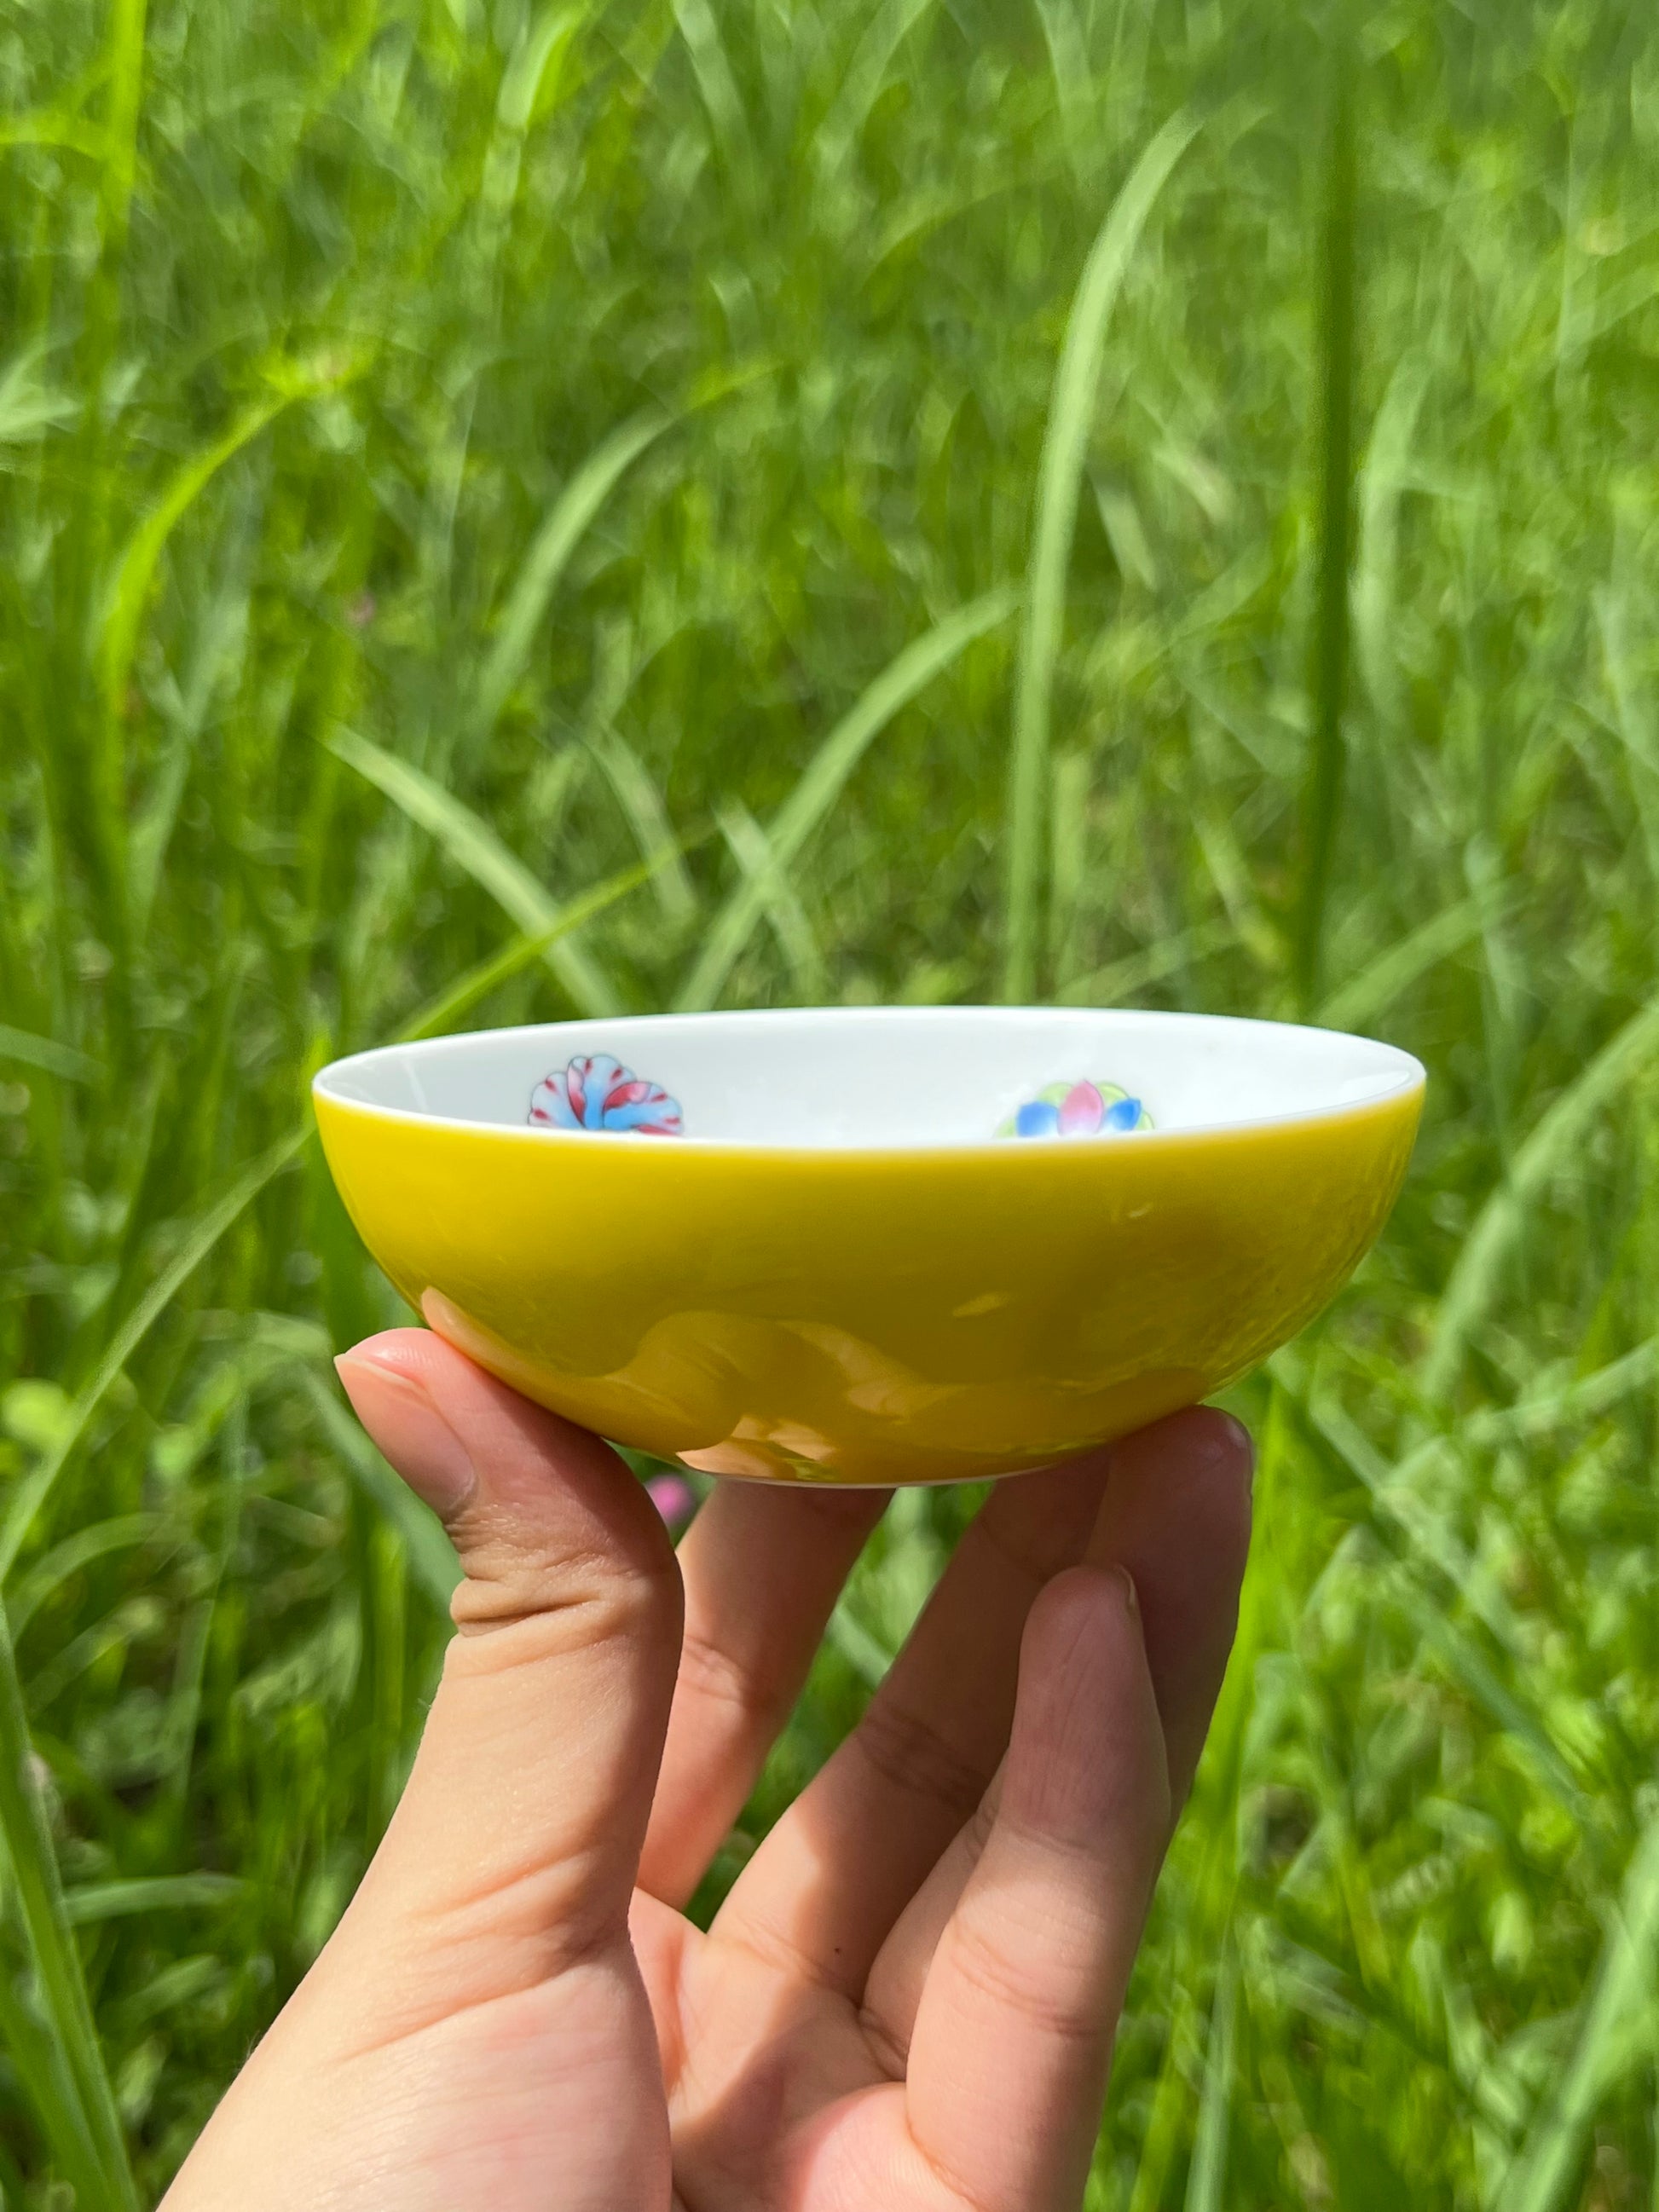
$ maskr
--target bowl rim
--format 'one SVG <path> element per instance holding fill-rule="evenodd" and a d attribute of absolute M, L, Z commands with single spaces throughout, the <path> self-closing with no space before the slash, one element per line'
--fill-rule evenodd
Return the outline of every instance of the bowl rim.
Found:
<path fill-rule="evenodd" d="M 332 1111 L 537 1146 L 622 1147 L 641 1158 L 749 1155 L 769 1160 L 960 1159 L 979 1156 L 1005 1159 L 1122 1158 L 1126 1149 L 1115 1140 L 1100 1146 L 1085 1140 L 1015 1142 L 1005 1137 L 824 1143 L 683 1134 L 661 1143 L 638 1143 L 635 1132 L 559 1128 L 417 1110 L 353 1097 L 336 1088 L 336 1080 L 349 1071 L 403 1054 L 452 1051 L 503 1038 L 604 1027 L 628 1033 L 665 1024 L 740 1027 L 825 1018 L 921 1025 L 980 1013 L 1033 1025 L 1060 1017 L 1110 1016 L 1174 1028 L 1302 1033 L 1364 1045 L 1394 1064 L 1397 1079 L 1363 1098 L 1341 1103 L 1202 1124 L 1133 1131 L 1132 1152 L 1164 1151 L 1258 1132 L 1345 1121 L 1421 1100 L 1428 1082 L 1425 1067 L 1404 1048 L 1357 1033 L 1250 1017 L 1127 1007 L 1004 1006 L 975 1003 L 963 1006 L 719 1009 L 680 1012 L 572 1016 L 551 1022 L 508 1024 L 385 1043 L 337 1058 L 319 1069 L 309 1085 L 313 1103 L 325 1099 Z"/>

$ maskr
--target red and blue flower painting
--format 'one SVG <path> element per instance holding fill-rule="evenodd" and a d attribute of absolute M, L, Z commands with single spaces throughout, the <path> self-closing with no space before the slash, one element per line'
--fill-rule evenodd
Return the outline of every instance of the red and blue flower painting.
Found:
<path fill-rule="evenodd" d="M 684 1133 L 680 1106 L 660 1085 L 640 1078 L 610 1054 L 598 1054 L 573 1058 L 563 1070 L 544 1079 L 533 1091 L 528 1117 L 531 1125 L 559 1129 L 677 1136 Z"/>

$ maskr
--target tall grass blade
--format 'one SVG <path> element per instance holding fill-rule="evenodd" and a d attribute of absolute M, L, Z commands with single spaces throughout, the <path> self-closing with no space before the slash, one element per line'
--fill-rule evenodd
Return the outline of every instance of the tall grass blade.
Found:
<path fill-rule="evenodd" d="M 800 1003 L 813 1004 L 822 1000 L 826 987 L 826 973 L 821 949 L 799 895 L 782 867 L 765 830 L 740 801 L 729 801 L 719 809 L 720 828 L 734 858 L 761 898 L 778 944 L 790 968 L 792 992 Z"/>
<path fill-rule="evenodd" d="M 0 149 L 15 147 L 41 147 L 75 153 L 95 163 L 103 164 L 108 146 L 106 131 L 69 115 L 48 109 L 9 118 L 0 123 Z"/>
<path fill-rule="evenodd" d="M 1654 1970 L 1659 1950 L 1659 1821 L 1650 1822 L 1634 1850 L 1565 2067 L 1555 2069 L 1516 2161 L 1491 2200 L 1497 2212 L 1551 2212 L 1578 2200 L 1575 2187 L 1598 2107 L 1624 2071 L 1650 2056 L 1655 2021 Z"/>
<path fill-rule="evenodd" d="M 1036 526 L 1020 649 L 1010 774 L 1006 872 L 1002 998 L 1016 1004 L 1031 997 L 1036 988 L 1047 776 L 1054 674 L 1061 642 L 1068 566 L 1107 325 L 1146 218 L 1170 173 L 1200 129 L 1197 122 L 1178 112 L 1153 137 L 1119 192 L 1089 253 L 1072 309 L 1049 408 L 1038 479 Z"/>
<path fill-rule="evenodd" d="M 8 1578 L 36 1519 L 97 1408 L 146 1335 L 192 1273 L 265 1187 L 298 1155 L 311 1133 L 308 1123 L 279 1140 L 246 1169 L 225 1194 L 202 1218 L 114 1334 L 90 1378 L 77 1394 L 64 1426 L 31 1474 L 15 1486 L 0 1525 L 0 1585 Z"/>
<path fill-rule="evenodd" d="M 671 417 L 652 410 L 618 427 L 589 455 L 552 504 L 532 544 L 507 599 L 478 678 L 467 726 L 468 742 L 475 746 L 490 733 L 527 664 L 536 635 L 570 556 L 621 476 L 670 426 Z"/>
<path fill-rule="evenodd" d="M 361 369 L 360 361 L 349 364 L 302 371 L 285 363 L 272 373 L 276 386 L 246 408 L 218 441 L 191 458 L 175 471 L 157 504 L 130 538 L 117 563 L 102 617 L 98 651 L 99 684 L 106 715 L 114 720 L 124 708 L 141 623 L 160 559 L 175 527 L 219 472 L 289 407 L 339 386 Z"/>
<path fill-rule="evenodd" d="M 591 748 L 645 855 L 661 855 L 651 872 L 664 920 L 674 929 L 688 927 L 696 908 L 696 894 L 673 834 L 663 797 L 636 751 L 614 729 L 599 730 L 591 741 Z"/>
<path fill-rule="evenodd" d="M 1007 617 L 1018 603 L 1018 592 L 1002 586 L 960 608 L 900 653 L 831 732 L 766 832 L 777 868 L 788 871 L 836 799 L 866 749 L 891 719 L 975 641 Z M 674 1003 L 679 1011 L 696 1011 L 713 1006 L 766 906 L 766 888 L 746 875 L 715 919 L 702 952 Z"/>
<path fill-rule="evenodd" d="M 1085 34 L 1074 0 L 1035 0 L 1048 49 L 1056 97 L 1070 157 L 1079 175 L 1085 173 L 1088 156 L 1099 137 L 1094 127 L 1095 94 Z"/>
<path fill-rule="evenodd" d="M 133 810 L 129 840 L 129 899 L 134 934 L 141 937 L 147 927 L 196 757 L 198 744 L 217 697 L 246 656 L 252 594 L 246 572 L 233 574 L 203 612 L 198 635 L 181 695 L 169 704 L 167 732 L 143 802 Z"/>
<path fill-rule="evenodd" d="M 53 430 L 68 428 L 78 419 L 79 407 L 71 398 L 46 383 L 40 375 L 40 365 L 47 348 L 36 343 L 15 355 L 0 377 L 0 447 L 33 446 Z"/>
<path fill-rule="evenodd" d="M 1659 1371 L 1659 1336 L 1655 1336 L 1589 1375 L 1579 1376 L 1564 1386 L 1529 1393 L 1510 1407 L 1485 1408 L 1467 1419 L 1459 1432 L 1476 1445 L 1488 1445 L 1510 1437 L 1539 1437 L 1570 1423 L 1598 1419 L 1631 1396 L 1647 1389 Z"/>
<path fill-rule="evenodd" d="M 1073 945 L 1087 887 L 1091 794 L 1095 765 L 1089 752 L 1081 749 L 1066 752 L 1054 763 L 1051 782 L 1052 803 L 1049 836 L 1050 885 L 1048 920 L 1047 973 L 1051 979 L 1073 971 Z"/>
<path fill-rule="evenodd" d="M 484 166 L 481 201 L 493 251 L 510 217 L 518 196 L 525 139 L 550 74 L 555 83 L 569 45 L 586 16 L 586 7 L 580 4 L 548 6 L 532 23 L 527 24 L 503 70 L 496 106 L 495 126 Z"/>
<path fill-rule="evenodd" d="M 1231 921 L 1202 925 L 1066 982 L 1054 994 L 1058 1004 L 1109 1008 L 1146 987 L 1193 967 L 1210 954 L 1237 943 L 1237 933 Z"/>
<path fill-rule="evenodd" d="M 1488 1198 L 1451 1271 L 1437 1307 L 1434 1334 L 1424 1371 L 1424 1389 L 1432 1397 L 1443 1397 L 1455 1383 L 1468 1340 L 1498 1293 L 1504 1264 L 1524 1227 L 1528 1209 L 1600 1110 L 1645 1066 L 1659 1045 L 1659 1000 L 1630 1019 L 1554 1101 L 1516 1153 L 1510 1176 Z"/>
<path fill-rule="evenodd" d="M 1397 580 L 1400 498 L 1411 458 L 1417 423 L 1430 384 L 1429 363 L 1420 354 L 1407 355 L 1392 374 L 1370 435 L 1358 491 L 1358 536 L 1352 602 L 1355 654 L 1375 711 L 1387 729 L 1395 720 L 1398 686 L 1392 629 Z"/>
<path fill-rule="evenodd" d="M 1659 738 L 1650 696 L 1632 665 L 1628 597 L 1624 592 L 1607 588 L 1595 595 L 1595 605 L 1608 687 L 1613 697 L 1617 726 L 1626 750 L 1630 780 L 1644 833 L 1650 876 L 1656 895 L 1659 895 Z"/>
<path fill-rule="evenodd" d="M 890 1668 L 895 1654 L 858 1618 L 844 1591 L 831 1615 L 825 1632 L 826 1642 L 840 1655 L 869 1691 L 878 1690 Z"/>
<path fill-rule="evenodd" d="M 102 1072 L 98 1062 L 88 1055 L 54 1039 L 40 1036 L 0 1023 L 0 1060 L 9 1060 L 76 1082 L 96 1082 Z"/>
<path fill-rule="evenodd" d="M 1286 1391 L 1275 1389 L 1260 1435 L 1250 1558 L 1241 1595 L 1237 1633 L 1194 1791 L 1193 1817 L 1206 1820 L 1202 1861 L 1176 1942 L 1174 2000 L 1161 2063 L 1144 2126 L 1133 2182 L 1127 2192 L 1127 2212 L 1164 2212 L 1175 2197 L 1170 2178 L 1183 2140 L 1191 2101 L 1187 2056 L 1198 2029 L 1198 1978 L 1216 1960 L 1241 1947 L 1236 1902 L 1239 1875 L 1237 1814 L 1266 1656 L 1273 1647 L 1283 1605 L 1281 1592 L 1261 1570 L 1264 1557 L 1281 1554 L 1280 1528 L 1293 1502 L 1285 1500 L 1292 1426 Z M 1115 2206 L 1127 2202 L 1121 2189 L 1111 2199 Z"/>
<path fill-rule="evenodd" d="M 1581 1828 L 1589 1824 L 1593 1804 L 1533 1707 L 1510 1686 L 1474 1644 L 1449 1618 L 1449 1604 L 1455 1590 L 1425 1593 L 1411 1575 L 1402 1574 L 1396 1595 L 1401 1610 L 1414 1628 L 1425 1650 L 1433 1652 L 1475 1706 L 1484 1709 L 1493 1723 L 1529 1753 L 1540 1779 L 1547 1783 L 1562 1807 Z"/>
<path fill-rule="evenodd" d="M 545 939 L 544 955 L 551 971 L 584 1013 L 597 1014 L 617 1010 L 615 993 L 590 958 L 566 939 L 565 915 L 548 891 L 478 815 L 424 773 L 354 731 L 341 726 L 325 740 L 331 751 L 383 793 L 406 817 L 433 836 L 459 867 L 493 898 L 526 933 Z"/>
<path fill-rule="evenodd" d="M 58 1591 L 66 1581 L 93 1561 L 112 1553 L 148 1542 L 168 1532 L 167 1516 L 156 1513 L 144 1512 L 123 1516 L 77 1530 L 47 1553 L 27 1574 L 21 1577 L 8 1595 L 7 1605 L 14 1641 L 21 1639 L 35 1610 Z"/>
<path fill-rule="evenodd" d="M 132 534 L 116 563 L 98 620 L 94 651 L 101 721 L 83 799 L 98 850 L 101 901 L 118 957 L 125 955 L 128 937 L 136 934 L 131 910 L 131 833 L 127 816 L 125 714 L 138 638 L 158 566 L 171 533 L 214 477 L 308 386 L 294 380 L 248 406 L 219 440 L 177 469 L 156 506 Z M 88 434 L 95 439 L 100 433 L 94 422 Z"/>
<path fill-rule="evenodd" d="M 1577 1778 L 1539 1713 L 1504 1680 L 1452 1613 L 1458 1598 L 1479 1586 L 1468 1551 L 1445 1518 L 1427 1510 L 1401 1470 L 1390 1472 L 1353 1421 L 1334 1404 L 1310 1400 L 1286 1378 L 1290 1364 L 1279 1354 L 1272 1365 L 1286 1400 L 1369 1492 L 1375 1511 L 1370 1525 L 1378 1540 L 1399 1561 L 1402 1571 L 1395 1599 L 1470 1698 L 1528 1750 L 1566 1812 L 1580 1825 L 1586 1820 L 1589 1803 Z M 1480 1608 L 1483 1626 L 1508 1648 L 1513 1663 L 1525 1663 L 1512 1626 L 1490 1596 Z M 1431 1570 L 1437 1589 L 1425 1595 L 1415 1569 L 1419 1560 Z"/>
<path fill-rule="evenodd" d="M 821 172 L 828 178 L 842 168 L 883 88 L 895 55 L 913 28 L 934 3 L 934 0 L 884 0 L 861 33 L 839 88 L 818 130 L 813 150 Z"/>
<path fill-rule="evenodd" d="M 674 16 L 691 60 L 693 70 L 713 127 L 715 143 L 731 169 L 746 170 L 750 134 L 741 95 L 721 39 L 719 22 L 708 0 L 672 0 Z"/>
<path fill-rule="evenodd" d="M 1326 155 L 1320 301 L 1321 479 L 1310 749 L 1303 798 L 1301 873 L 1295 932 L 1293 970 L 1298 1003 L 1304 1013 L 1315 1006 L 1320 992 L 1328 892 L 1340 810 L 1344 763 L 1344 728 L 1350 625 L 1349 586 L 1352 496 L 1356 263 L 1354 227 L 1355 194 L 1354 57 L 1347 0 L 1335 0 L 1329 119 Z"/>
<path fill-rule="evenodd" d="M 520 935 L 441 993 L 398 1034 L 398 1042 L 410 1042 L 443 1033 L 499 988 L 545 953 L 561 938 L 571 933 L 664 871 L 682 866 L 685 844 L 677 842 L 645 860 L 620 872 L 568 903 L 550 927 L 532 934 Z"/>
<path fill-rule="evenodd" d="M 75 2206 L 99 2207 L 107 2201 L 105 2179 L 61 2043 L 19 1987 L 10 1957 L 0 1951 L 0 2045 L 27 2108 L 43 2136 L 58 2171 L 56 2178 L 76 2191 Z M 6 1893 L 4 1853 L 0 1850 L 0 1903 Z M 9 2211 L 14 2197 L 0 2197 Z M 0 2137 L 0 2156 L 9 2147 Z M 3 2167 L 0 2167 L 0 2191 L 4 2190 Z"/>
<path fill-rule="evenodd" d="M 435 1608 L 446 1613 L 461 1576 L 455 1553 L 438 1519 L 392 1471 L 339 1401 L 331 1382 L 309 1366 L 301 1370 L 305 1388 L 325 1436 L 376 1509 L 401 1540 L 413 1577 Z"/>
<path fill-rule="evenodd" d="M 148 0 L 110 0 L 105 57 L 107 86 L 103 147 L 104 167 L 100 191 L 103 240 L 106 256 L 118 256 L 125 246 L 137 163 L 137 136 L 143 95 Z"/>
<path fill-rule="evenodd" d="M 1199 2112 L 1183 2212 L 1225 2212 L 1229 2121 L 1234 2072 L 1239 1971 L 1237 1950 L 1230 1942 L 1225 1947 L 1215 1990 Z"/>
<path fill-rule="evenodd" d="M 0 1831 L 29 1957 L 54 2041 L 72 2088 L 81 2126 L 98 2179 L 98 2212 L 138 2212 L 138 2198 L 122 2127 L 65 1907 L 57 1857 L 34 1775 L 33 1751 L 9 1625 L 0 1603 Z"/>
<path fill-rule="evenodd" d="M 1444 960 L 1476 939 L 1490 918 L 1492 901 L 1471 896 L 1436 915 L 1378 954 L 1371 963 L 1321 1005 L 1313 1018 L 1320 1026 L 1350 1030 L 1373 1021 L 1415 982 Z"/>
<path fill-rule="evenodd" d="M 81 1885 L 64 1893 L 65 1917 L 71 1927 L 94 1925 L 113 1919 L 170 1910 L 198 1911 L 235 1901 L 246 1895 L 246 1884 L 234 1877 L 208 1873 L 185 1875 L 139 1878 Z"/>

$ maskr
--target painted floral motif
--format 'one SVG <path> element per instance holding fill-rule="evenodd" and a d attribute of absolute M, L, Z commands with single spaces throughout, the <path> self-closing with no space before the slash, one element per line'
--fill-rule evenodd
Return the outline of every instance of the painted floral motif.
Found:
<path fill-rule="evenodd" d="M 1060 1082 L 1050 1085 L 1025 1103 L 996 1133 L 1000 1136 L 1036 1137 L 1068 1137 L 1124 1133 L 1154 1126 L 1141 1101 L 1112 1083 L 1085 1079 L 1073 1083 Z"/>
<path fill-rule="evenodd" d="M 571 1130 L 632 1132 L 647 1135 L 676 1136 L 684 1133 L 680 1106 L 659 1085 L 637 1077 L 610 1054 L 598 1054 L 573 1058 L 563 1070 L 541 1081 L 532 1093 L 528 1119 L 532 1125 Z"/>

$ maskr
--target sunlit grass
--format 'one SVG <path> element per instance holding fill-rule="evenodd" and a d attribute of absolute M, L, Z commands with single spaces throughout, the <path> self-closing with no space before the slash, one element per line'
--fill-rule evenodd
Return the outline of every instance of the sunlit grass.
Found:
<path fill-rule="evenodd" d="M 633 0 L 584 12 L 512 0 L 0 0 L 0 2200 L 53 2211 L 149 2200 L 342 1907 L 398 1790 L 444 1632 L 447 1550 L 343 1412 L 328 1354 L 396 1316 L 306 1140 L 305 1080 L 331 1054 L 413 1030 L 616 1006 L 1044 997 L 1320 1017 L 1395 1037 L 1431 1067 L 1430 1120 L 1389 1237 L 1330 1317 L 1238 1395 L 1260 1434 L 1259 1536 L 1233 1674 L 1137 1979 L 1094 2185 L 1097 2208 L 1650 2207 L 1656 2199 L 1659 1136 L 1659 43 L 1635 15 L 1593 5 L 1354 9 L 1350 118 L 1329 112 L 1333 27 L 1255 0 L 1036 0 L 1027 13 L 967 0 Z M 851 1719 L 917 1607 L 971 1501 L 921 1492 L 896 1506 L 849 1591 L 807 1697 L 703 1903 Z M 1352 435 L 1343 434 L 1343 273 L 1352 276 Z"/>

